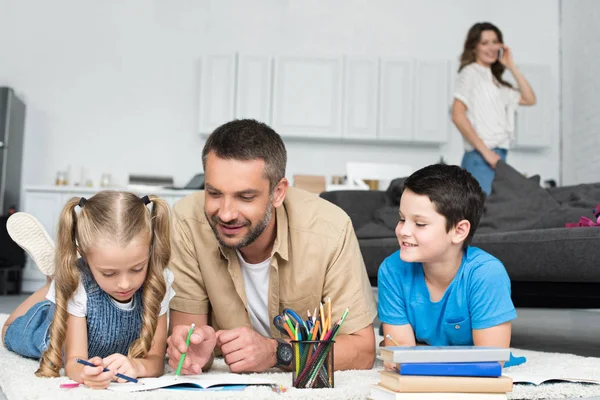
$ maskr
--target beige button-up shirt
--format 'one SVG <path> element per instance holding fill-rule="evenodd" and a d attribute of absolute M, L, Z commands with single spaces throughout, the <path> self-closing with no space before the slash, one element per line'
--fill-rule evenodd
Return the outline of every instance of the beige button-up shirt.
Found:
<path fill-rule="evenodd" d="M 340 334 L 354 333 L 372 323 L 376 315 L 376 306 L 357 239 L 348 215 L 338 207 L 315 195 L 290 186 L 283 204 L 276 211 L 276 239 L 272 250 L 268 302 L 271 337 L 282 336 L 273 325 L 273 318 L 285 308 L 291 308 L 306 319 L 308 310 L 312 311 L 330 296 L 332 303 L 332 324 L 341 317 L 346 307 L 350 307 L 349 313 L 340 330 Z M 209 314 L 210 324 L 216 329 L 231 329 L 243 326 L 251 327 L 243 278 L 238 258 L 234 250 L 220 246 L 204 214 L 204 191 L 185 197 L 174 206 L 172 218 L 172 258 L 169 267 L 175 276 L 173 287 L 176 293 L 170 304 L 170 309 L 191 314 Z"/>

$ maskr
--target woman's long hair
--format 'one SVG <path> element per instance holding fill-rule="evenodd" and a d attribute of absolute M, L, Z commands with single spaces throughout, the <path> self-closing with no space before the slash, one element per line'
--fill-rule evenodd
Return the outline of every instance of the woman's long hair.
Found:
<path fill-rule="evenodd" d="M 54 276 L 56 291 L 56 310 L 50 329 L 50 342 L 48 348 L 43 354 L 36 375 L 44 377 L 58 377 L 63 363 L 63 349 L 68 318 L 67 305 L 77 288 L 80 279 L 77 264 L 77 251 L 84 257 L 96 245 L 103 242 L 116 243 L 125 246 L 140 234 L 146 234 L 150 243 L 150 254 L 147 272 L 143 286 L 142 301 L 142 325 L 139 338 L 129 346 L 128 356 L 132 358 L 145 357 L 151 349 L 159 315 L 161 302 L 166 293 L 166 283 L 163 274 L 171 255 L 170 241 L 169 208 L 167 203 L 155 196 L 147 196 L 152 205 L 151 212 L 137 195 L 128 192 L 102 191 L 81 204 L 80 198 L 71 198 L 62 211 L 59 222 L 56 255 L 56 268 Z M 77 215 L 76 206 L 83 205 L 81 212 Z"/>
<path fill-rule="evenodd" d="M 459 72 L 466 66 L 476 61 L 475 50 L 478 43 L 480 42 L 483 31 L 490 30 L 495 32 L 500 43 L 504 43 L 502 32 L 494 25 L 488 22 L 481 22 L 473 25 L 469 30 L 466 37 L 463 50 L 460 59 L 460 66 L 457 72 Z M 512 88 L 513 86 L 502 78 L 505 67 L 498 59 L 491 66 L 491 70 L 493 75 L 500 84 Z"/>

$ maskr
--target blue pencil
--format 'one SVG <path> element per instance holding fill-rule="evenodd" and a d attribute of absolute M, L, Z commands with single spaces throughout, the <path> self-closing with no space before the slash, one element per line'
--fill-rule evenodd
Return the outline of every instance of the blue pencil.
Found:
<path fill-rule="evenodd" d="M 138 380 L 119 373 L 115 375 L 120 378 L 128 381 L 134 383 L 138 383 Z M 77 362 L 84 365 L 93 367 L 97 367 L 97 365 L 95 365 L 85 360 L 79 359 L 79 358 L 75 360 Z M 109 371 L 106 367 L 105 369 L 104 367 L 103 372 L 105 372 Z"/>

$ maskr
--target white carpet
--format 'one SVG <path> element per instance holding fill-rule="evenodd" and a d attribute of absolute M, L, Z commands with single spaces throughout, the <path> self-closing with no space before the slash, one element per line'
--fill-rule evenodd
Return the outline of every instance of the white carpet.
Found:
<path fill-rule="evenodd" d="M 38 365 L 37 361 L 19 357 L 0 346 L 0 385 L 8 400 L 35 399 L 115 399 L 115 393 L 108 391 L 96 391 L 82 387 L 71 389 L 60 389 L 59 384 L 69 380 L 65 377 L 57 378 L 38 378 L 33 374 Z M 249 387 L 242 392 L 204 392 L 201 398 L 208 399 L 315 399 L 366 399 L 371 385 L 377 383 L 379 375 L 378 371 L 383 369 L 379 360 L 374 369 L 365 371 L 344 371 L 335 373 L 335 389 L 295 389 L 291 387 L 291 373 L 274 372 L 263 374 L 288 388 L 286 393 L 279 394 L 266 387 Z M 511 368 L 512 372 L 520 370 L 535 373 L 556 371 L 561 372 L 568 371 L 571 376 L 582 374 L 600 379 L 600 358 L 586 358 L 568 354 L 546 353 L 514 349 L 513 353 L 518 356 L 527 356 L 527 364 Z M 512 399 L 539 399 L 588 397 L 600 395 L 600 385 L 588 385 L 573 383 L 557 383 L 534 386 L 515 385 L 513 392 L 508 395 Z M 197 399 L 201 393 L 195 391 L 161 390 L 159 391 L 128 393 L 127 398 L 162 399 L 182 400 L 187 399 Z M 217 372 L 230 372 L 221 359 L 216 361 L 213 370 Z M 8 316 L 0 313 L 0 327 Z"/>

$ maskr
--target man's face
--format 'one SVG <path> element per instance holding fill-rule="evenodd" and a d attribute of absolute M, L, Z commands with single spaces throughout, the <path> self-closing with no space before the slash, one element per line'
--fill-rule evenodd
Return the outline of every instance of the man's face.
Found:
<path fill-rule="evenodd" d="M 222 246 L 235 249 L 240 249 L 254 242 L 263 232 L 271 220 L 273 211 L 273 197 L 270 192 L 269 181 L 265 173 L 265 164 L 263 160 L 253 160 L 245 161 L 221 159 L 212 152 L 207 156 L 205 168 L 205 213 L 211 227 L 217 239 Z"/>

